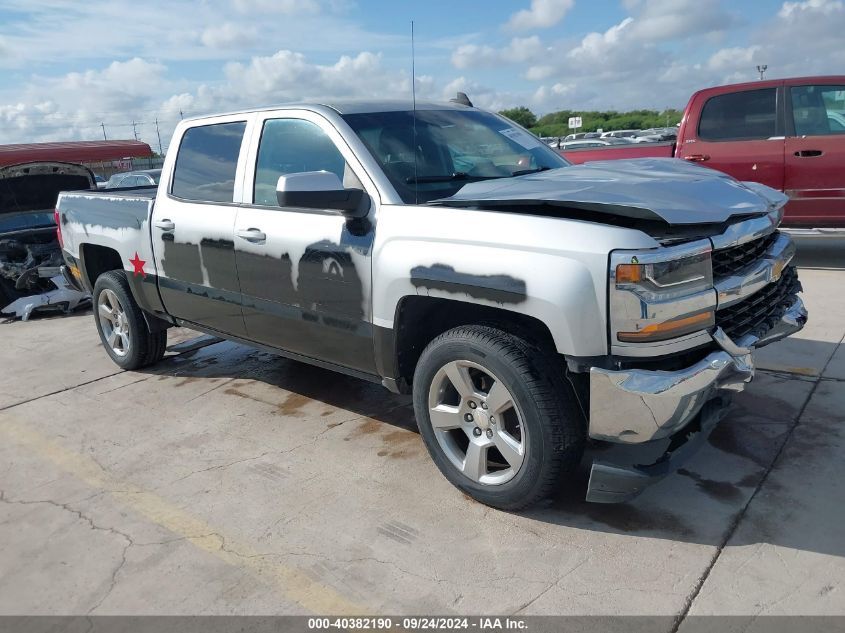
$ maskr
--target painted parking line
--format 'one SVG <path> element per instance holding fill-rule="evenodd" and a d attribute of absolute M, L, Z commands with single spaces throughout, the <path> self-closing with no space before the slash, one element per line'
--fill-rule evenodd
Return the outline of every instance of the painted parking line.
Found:
<path fill-rule="evenodd" d="M 297 603 L 313 613 L 337 615 L 367 615 L 369 610 L 345 598 L 334 589 L 316 581 L 303 571 L 267 560 L 271 556 L 257 552 L 249 545 L 231 538 L 199 518 L 188 513 L 155 494 L 112 476 L 90 458 L 67 449 L 48 437 L 15 421 L 12 414 L 6 413 L 0 421 L 0 434 L 10 441 L 27 449 L 64 472 L 92 487 L 103 491 L 118 503 L 191 543 L 196 547 L 235 567 L 247 569 L 278 590 L 286 598 Z"/>

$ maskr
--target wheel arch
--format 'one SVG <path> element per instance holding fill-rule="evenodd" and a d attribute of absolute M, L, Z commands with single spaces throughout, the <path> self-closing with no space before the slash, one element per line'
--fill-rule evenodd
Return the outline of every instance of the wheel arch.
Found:
<path fill-rule="evenodd" d="M 113 270 L 124 270 L 122 259 L 118 251 L 110 247 L 95 244 L 85 243 L 79 246 L 80 271 L 82 274 L 82 281 L 88 291 L 92 292 L 97 279 L 101 274 Z"/>
<path fill-rule="evenodd" d="M 540 348 L 556 353 L 554 338 L 548 326 L 537 318 L 514 310 L 437 297 L 411 295 L 402 298 L 397 305 L 393 328 L 375 327 L 376 360 L 380 374 L 385 378 L 386 385 L 393 390 L 405 393 L 409 392 L 416 366 L 422 352 L 431 341 L 444 332 L 463 325 L 487 325 L 514 334 Z"/>
<path fill-rule="evenodd" d="M 116 249 L 106 246 L 96 244 L 84 243 L 79 246 L 79 264 L 83 284 L 89 292 L 93 294 L 94 286 L 98 277 L 107 272 L 115 270 L 126 272 L 120 255 Z M 169 316 L 165 313 L 155 284 L 144 283 L 146 278 L 126 273 L 130 291 L 141 309 L 145 320 L 150 331 L 155 332 L 165 330 L 175 324 Z"/>

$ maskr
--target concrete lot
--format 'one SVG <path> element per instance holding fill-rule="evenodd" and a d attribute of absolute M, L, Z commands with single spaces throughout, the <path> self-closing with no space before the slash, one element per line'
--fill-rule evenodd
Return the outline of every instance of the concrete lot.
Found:
<path fill-rule="evenodd" d="M 806 248 L 801 275 L 812 321 L 797 338 L 760 351 L 758 377 L 693 462 L 628 505 L 604 506 L 582 503 L 583 476 L 549 506 L 517 515 L 492 510 L 463 497 L 435 470 L 418 436 L 409 402 L 379 387 L 207 337 L 175 346 L 161 366 L 145 372 L 119 372 L 101 349 L 90 313 L 0 326 L 0 614 L 306 614 L 310 613 L 633 614 L 845 614 L 845 459 L 845 279 L 840 252 L 814 259 Z M 195 334 L 176 330 L 170 341 L 191 339 Z"/>

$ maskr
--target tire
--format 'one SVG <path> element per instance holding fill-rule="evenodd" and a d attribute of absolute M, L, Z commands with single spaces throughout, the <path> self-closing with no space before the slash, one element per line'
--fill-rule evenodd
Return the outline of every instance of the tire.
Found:
<path fill-rule="evenodd" d="M 586 424 L 557 359 L 518 337 L 492 327 L 472 325 L 454 328 L 435 338 L 422 353 L 414 375 L 413 394 L 415 412 L 421 434 L 432 459 L 443 474 L 453 485 L 481 503 L 504 510 L 520 510 L 549 497 L 560 484 L 562 475 L 575 471 L 583 455 L 586 433 Z"/>
<path fill-rule="evenodd" d="M 153 365 L 162 359 L 166 350 L 167 330 L 151 332 L 141 310 L 131 293 L 125 272 L 116 270 L 107 272 L 99 276 L 94 286 L 93 301 L 95 323 L 102 343 L 107 353 L 118 366 L 128 371 Z"/>

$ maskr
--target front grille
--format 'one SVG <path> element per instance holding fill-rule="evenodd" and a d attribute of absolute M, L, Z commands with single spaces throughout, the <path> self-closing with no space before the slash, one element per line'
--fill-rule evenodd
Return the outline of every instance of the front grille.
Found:
<path fill-rule="evenodd" d="M 777 231 L 769 235 L 734 247 L 713 251 L 712 256 L 713 275 L 715 279 L 727 277 L 740 271 L 750 264 L 762 258 L 765 253 L 780 235 Z"/>
<path fill-rule="evenodd" d="M 748 334 L 752 333 L 761 336 L 775 325 L 793 302 L 792 296 L 801 290 L 800 284 L 795 267 L 791 266 L 784 270 L 780 279 L 776 282 L 770 284 L 756 293 L 731 306 L 717 311 L 716 316 L 716 323 L 735 341 Z"/>

